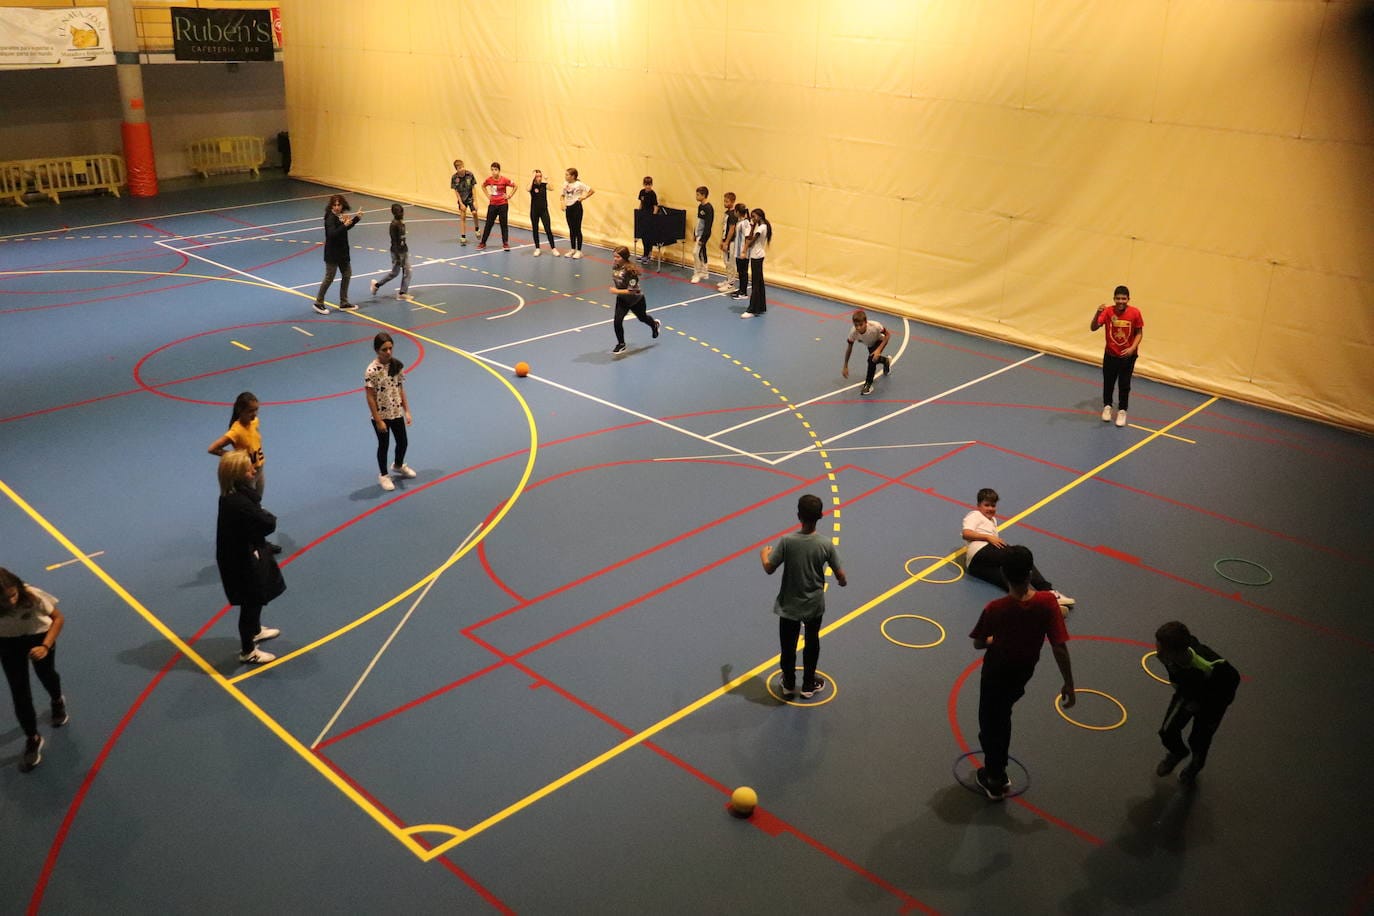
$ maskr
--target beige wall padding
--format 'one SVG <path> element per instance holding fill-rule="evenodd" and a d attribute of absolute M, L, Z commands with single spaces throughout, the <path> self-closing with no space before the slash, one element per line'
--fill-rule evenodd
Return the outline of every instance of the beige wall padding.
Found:
<path fill-rule="evenodd" d="M 1146 318 L 1141 374 L 1374 431 L 1374 130 L 1353 0 L 791 0 L 519 0 L 496 3 L 461 0 L 283 0 L 288 106 L 297 175 L 411 201 L 451 208 L 450 161 L 461 157 L 480 177 L 494 158 L 522 185 L 536 166 L 556 180 L 572 164 L 598 193 L 588 205 L 586 237 L 608 244 L 630 243 L 633 202 L 643 174 L 652 174 L 666 204 L 689 208 L 698 183 L 765 209 L 777 232 L 768 262 L 769 279 L 1090 361 L 1100 359 L 1101 338 L 1087 331 L 1093 308 L 1125 282 Z M 523 219 L 524 191 L 512 207 Z"/>

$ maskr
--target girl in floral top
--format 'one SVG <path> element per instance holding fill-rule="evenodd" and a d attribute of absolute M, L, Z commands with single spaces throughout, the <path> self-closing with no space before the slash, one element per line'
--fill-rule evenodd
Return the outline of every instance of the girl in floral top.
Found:
<path fill-rule="evenodd" d="M 374 339 L 375 358 L 364 373 L 365 393 L 378 443 L 376 456 L 379 470 L 379 483 L 384 492 L 396 489 L 391 475 L 414 479 L 416 472 L 405 463 L 408 440 L 406 427 L 412 420 L 403 382 L 403 363 L 393 356 L 394 340 L 387 332 L 379 332 Z M 394 434 L 396 442 L 395 459 L 388 474 L 386 463 L 390 439 Z"/>

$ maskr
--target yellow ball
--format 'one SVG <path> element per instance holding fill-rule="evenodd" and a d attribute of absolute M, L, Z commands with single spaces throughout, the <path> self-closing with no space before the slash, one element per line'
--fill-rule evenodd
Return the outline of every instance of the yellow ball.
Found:
<path fill-rule="evenodd" d="M 757 794 L 752 788 L 745 786 L 734 789 L 731 798 L 731 810 L 736 816 L 745 817 L 751 816 L 757 806 Z"/>
<path fill-rule="evenodd" d="M 521 361 L 514 366 L 515 375 L 522 378 L 527 376 L 530 370 L 528 363 Z"/>

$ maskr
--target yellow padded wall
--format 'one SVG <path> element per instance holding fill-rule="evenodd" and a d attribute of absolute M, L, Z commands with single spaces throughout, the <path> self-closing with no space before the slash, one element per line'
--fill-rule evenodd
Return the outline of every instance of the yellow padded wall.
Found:
<path fill-rule="evenodd" d="M 455 0 L 283 0 L 288 108 L 296 175 L 451 210 L 450 162 L 459 157 L 480 177 L 494 159 L 523 187 L 536 166 L 554 183 L 571 164 L 596 191 L 584 225 L 589 240 L 628 245 L 640 177 L 652 173 L 664 203 L 689 209 L 698 183 L 766 210 L 778 233 L 769 258 L 769 279 L 1090 361 L 1100 358 L 1101 338 L 1086 331 L 1093 308 L 1124 282 L 1147 318 L 1140 373 L 1374 431 L 1374 122 L 1356 27 L 1357 0 L 1127 0 L 510 0 L 497 4 Z M 514 197 L 515 218 L 527 224 L 524 192 Z"/>

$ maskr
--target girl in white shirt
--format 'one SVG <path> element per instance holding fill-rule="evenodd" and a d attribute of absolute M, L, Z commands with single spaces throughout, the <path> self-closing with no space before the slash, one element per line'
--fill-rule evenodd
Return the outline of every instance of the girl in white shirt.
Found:
<path fill-rule="evenodd" d="M 569 240 L 571 249 L 570 257 L 578 260 L 582 257 L 583 236 L 582 231 L 583 208 L 582 202 L 594 194 L 594 190 L 579 180 L 577 169 L 569 167 L 565 172 L 565 182 L 561 194 L 561 206 L 564 211 L 568 226 Z"/>
<path fill-rule="evenodd" d="M 6 569 L 0 568 L 0 660 L 12 696 L 15 712 L 26 738 L 26 744 L 20 763 L 20 771 L 29 772 L 41 762 L 44 740 L 38 730 L 28 670 L 31 661 L 35 674 L 51 698 L 51 725 L 59 728 L 68 722 L 65 700 L 62 694 L 60 677 L 55 669 L 55 644 L 64 624 L 63 614 L 56 607 L 58 600 L 47 592 L 24 583 L 18 576 Z"/>
<path fill-rule="evenodd" d="M 750 213 L 747 239 L 751 286 L 749 307 L 740 315 L 741 319 L 748 319 L 766 312 L 766 292 L 763 271 L 767 248 L 772 238 L 772 228 L 763 209 L 755 208 Z M 737 232 L 746 225 L 742 223 Z"/>

